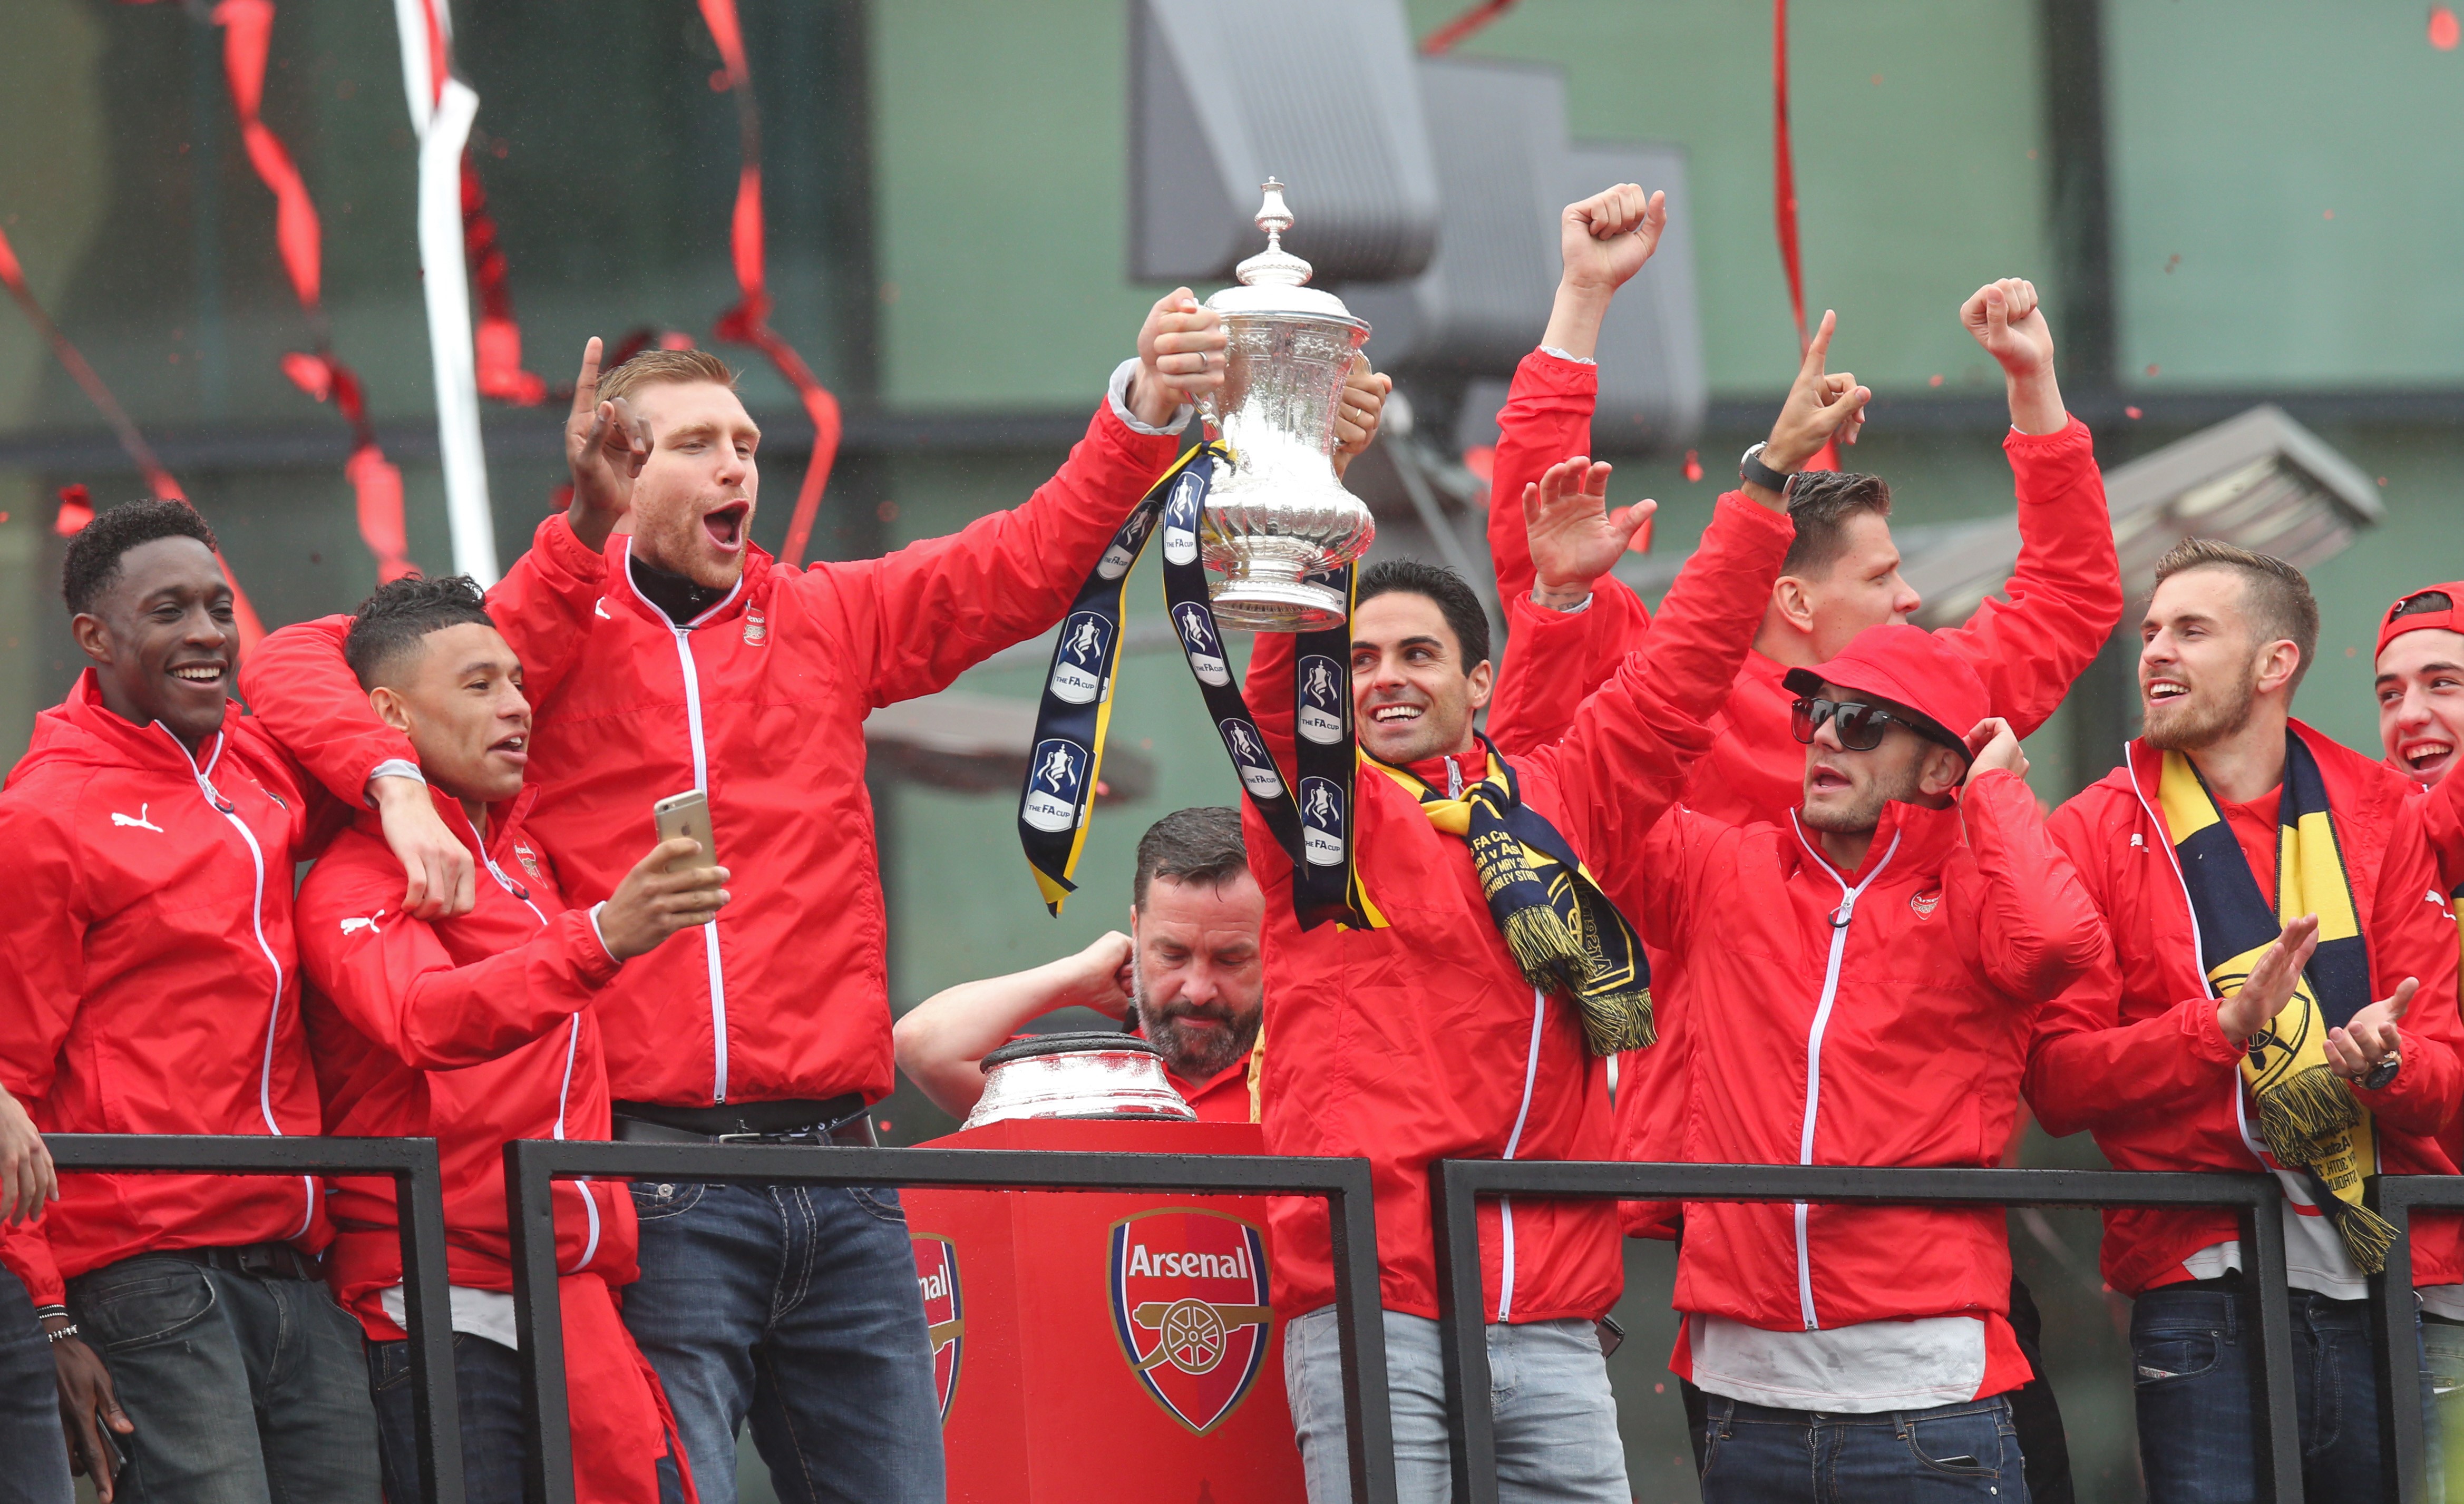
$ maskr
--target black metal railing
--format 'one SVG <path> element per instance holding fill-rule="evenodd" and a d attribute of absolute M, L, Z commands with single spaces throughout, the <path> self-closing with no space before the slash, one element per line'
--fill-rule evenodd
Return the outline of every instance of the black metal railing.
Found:
<path fill-rule="evenodd" d="M 2464 1209 L 2464 1176 L 2382 1176 L 2370 1182 L 2374 1206 L 2397 1230 L 2384 1275 L 2372 1278 L 2373 1331 L 2385 1444 L 2395 1482 L 2389 1496 L 2398 1504 L 2431 1504 L 2427 1482 L 2428 1448 L 2422 1406 L 2410 1401 L 2418 1379 L 2418 1306 L 2411 1275 L 2410 1223 L 2415 1210 L 2448 1210 Z M 2451 1475 L 2459 1459 L 2450 1455 L 2445 1464 Z"/>
<path fill-rule="evenodd" d="M 389 1177 L 395 1183 L 422 1486 L 425 1504 L 463 1504 L 465 1494 L 448 1293 L 446 1232 L 436 1144 L 432 1138 L 363 1138 L 57 1134 L 45 1137 L 55 1164 L 61 1172 L 167 1173 Z"/>
<path fill-rule="evenodd" d="M 1509 1194 L 1599 1200 L 2115 1207 L 2233 1208 L 2241 1216 L 2245 1268 L 2254 1272 L 2258 1305 L 2259 1359 L 2255 1380 L 2263 1498 L 2296 1504 L 2303 1497 L 2280 1192 L 2272 1175 L 2218 1173 L 1445 1160 L 1430 1167 L 1440 1315 L 1457 1504 L 1497 1504 L 1493 1419 L 1487 1405 L 1465 1402 L 1489 1391 L 1484 1297 L 1476 1218 L 1477 1200 Z M 2464 1180 L 2418 1181 L 2386 1177 L 2378 1181 L 2383 1204 L 2392 1201 L 2399 1229 L 2407 1207 L 2432 1204 L 2464 1206 Z M 2419 1408 L 2389 1403 L 2382 1412 L 2410 1413 L 2412 1460 L 2405 1487 L 2417 1492 L 2421 1438 Z M 2380 1304 L 2387 1329 L 2410 1332 L 2386 1314 L 2396 1303 L 2392 1297 Z M 2382 1380 L 2382 1394 L 2410 1393 L 2414 1379 L 2407 1368 L 2401 1392 Z M 2409 1282 L 2399 1273 L 2392 1286 L 2409 1303 Z M 2409 1335 L 2399 1352 L 2414 1351 Z"/>
<path fill-rule="evenodd" d="M 506 1145 L 506 1173 L 522 1374 L 527 1396 L 531 1456 L 527 1489 L 541 1504 L 571 1504 L 574 1494 L 551 1188 L 558 1178 L 653 1179 L 664 1182 L 1064 1191 L 1158 1191 L 1187 1193 L 1314 1195 L 1327 1200 L 1338 1308 L 1353 1498 L 1364 1504 L 1395 1504 L 1396 1483 L 1371 1177 L 1366 1160 L 1106 1152 L 522 1141 Z M 715 1463 L 732 1469 L 732 1455 Z"/>

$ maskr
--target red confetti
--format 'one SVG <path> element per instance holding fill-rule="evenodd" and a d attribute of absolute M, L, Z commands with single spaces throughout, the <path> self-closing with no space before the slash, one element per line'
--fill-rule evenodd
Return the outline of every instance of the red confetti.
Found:
<path fill-rule="evenodd" d="M 1463 462 L 1466 469 L 1485 484 L 1492 482 L 1496 450 L 1494 446 L 1474 446 L 1465 449 L 1463 454 Z"/>
<path fill-rule="evenodd" d="M 2388 484 L 2387 476 L 2376 476 L 2376 482 L 2379 487 L 2384 488 Z M 5 520 L 6 513 L 0 513 L 0 520 Z"/>
<path fill-rule="evenodd" d="M 1944 384 L 1945 377 L 1941 374 L 1937 373 L 1929 376 L 1928 382 L 1929 387 L 1939 388 Z"/>
<path fill-rule="evenodd" d="M 2140 419 L 2143 415 L 2143 410 L 2134 404 L 2124 408 L 2125 416 L 2129 419 L 2135 421 Z"/>
<path fill-rule="evenodd" d="M 2335 212 L 2331 209 L 2323 211 L 2323 216 L 2324 220 L 2331 221 L 2335 218 Z"/>
<path fill-rule="evenodd" d="M 0 524 L 4 524 L 9 520 L 10 514 L 7 511 L 0 511 Z"/>
<path fill-rule="evenodd" d="M 2160 371 L 2160 366 L 2155 363 L 2150 363 L 2145 368 L 2145 374 L 2149 377 L 2156 377 Z"/>
<path fill-rule="evenodd" d="M 74 484 L 58 490 L 60 505 L 55 525 L 55 533 L 61 536 L 73 536 L 93 520 L 94 513 L 87 488 L 81 484 Z"/>
<path fill-rule="evenodd" d="M 724 67 L 713 71 L 708 77 L 709 86 L 713 92 L 725 93 L 730 87 L 731 82 L 728 72 Z"/>
<path fill-rule="evenodd" d="M 681 331 L 671 330 L 663 333 L 658 337 L 657 343 L 661 349 L 672 351 L 690 350 L 695 347 L 692 335 Z"/>
<path fill-rule="evenodd" d="M 1701 464 L 1697 450 L 1688 449 L 1685 454 L 1683 471 L 1684 479 L 1690 483 L 1698 483 L 1704 478 L 1704 469 Z"/>
<path fill-rule="evenodd" d="M 2442 51 L 2453 51 L 2464 38 L 2464 25 L 2460 25 L 2456 13 L 2450 6 L 2440 5 L 2431 8 L 2428 24 L 2428 41 L 2433 48 Z"/>

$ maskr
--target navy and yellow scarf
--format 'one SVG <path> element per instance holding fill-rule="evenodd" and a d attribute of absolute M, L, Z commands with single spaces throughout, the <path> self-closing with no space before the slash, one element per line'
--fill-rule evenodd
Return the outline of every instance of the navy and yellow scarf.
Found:
<path fill-rule="evenodd" d="M 2278 810 L 2279 839 L 2276 910 L 2271 913 L 2248 861 L 2197 769 L 2180 752 L 2165 752 L 2158 796 L 2192 909 L 2202 959 L 2211 958 L 2207 977 L 2218 998 L 2237 993 L 2284 924 L 2308 913 L 2319 917 L 2318 944 L 2292 998 L 2251 1041 L 2239 1070 L 2257 1107 L 2262 1140 L 2280 1165 L 2307 1175 L 2316 1204 L 2331 1220 L 2359 1269 L 2382 1272 L 2394 1230 L 2364 1204 L 2365 1178 L 2377 1171 L 2370 1115 L 2326 1062 L 2325 1036 L 2371 1002 L 2369 962 L 2321 770 L 2302 738 L 2289 730 Z"/>
<path fill-rule="evenodd" d="M 1529 983 L 1542 992 L 1562 992 L 1574 1002 L 1591 1053 L 1606 1057 L 1655 1042 L 1648 966 L 1639 936 L 1551 822 L 1522 801 L 1514 770 L 1484 741 L 1487 774 L 1451 798 L 1406 770 L 1369 760 L 1416 797 L 1434 827 L 1466 839 L 1493 921 Z"/>

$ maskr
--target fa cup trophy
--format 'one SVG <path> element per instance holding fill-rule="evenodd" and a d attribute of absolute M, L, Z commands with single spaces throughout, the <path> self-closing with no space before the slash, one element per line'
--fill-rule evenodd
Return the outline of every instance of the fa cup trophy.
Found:
<path fill-rule="evenodd" d="M 1205 564 L 1224 577 L 1211 592 L 1215 615 L 1225 625 L 1259 631 L 1301 632 L 1331 628 L 1344 621 L 1348 603 L 1335 588 L 1305 577 L 1341 568 L 1365 555 L 1375 531 L 1369 510 L 1340 485 L 1331 464 L 1338 403 L 1355 352 L 1372 332 L 1333 294 L 1307 287 L 1311 266 L 1280 247 L 1280 234 L 1294 223 L 1278 181 L 1268 179 L 1256 223 L 1268 233 L 1267 249 L 1236 268 L 1242 285 L 1217 292 L 1206 304 L 1221 315 L 1229 337 L 1227 379 L 1203 406 L 1235 456 L 1235 464 L 1210 489 L 1202 528 Z"/>

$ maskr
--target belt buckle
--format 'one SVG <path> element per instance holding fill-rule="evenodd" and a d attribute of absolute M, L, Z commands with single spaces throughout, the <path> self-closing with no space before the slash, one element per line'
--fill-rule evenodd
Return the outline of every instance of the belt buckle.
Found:
<path fill-rule="evenodd" d="M 715 1134 L 711 1136 L 713 1142 L 722 1144 L 757 1143 L 771 1136 L 750 1131 Z"/>
<path fill-rule="evenodd" d="M 237 1250 L 236 1261 L 239 1274 L 261 1280 L 277 1276 L 289 1271 L 277 1269 L 277 1261 L 275 1249 L 263 1245 L 251 1245 Z"/>

